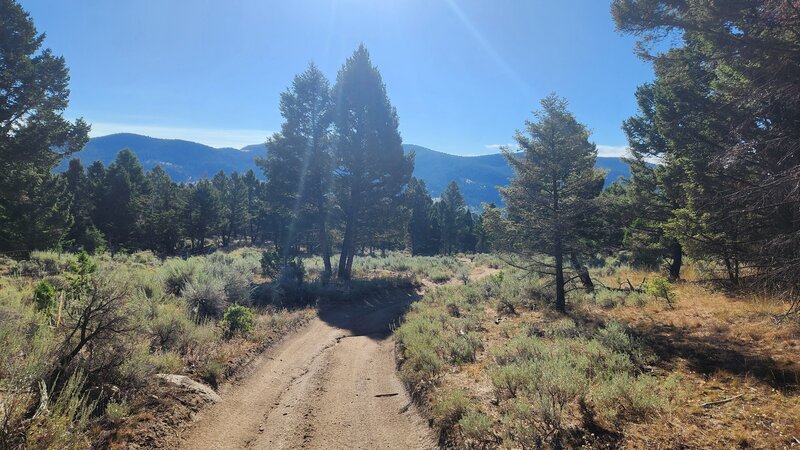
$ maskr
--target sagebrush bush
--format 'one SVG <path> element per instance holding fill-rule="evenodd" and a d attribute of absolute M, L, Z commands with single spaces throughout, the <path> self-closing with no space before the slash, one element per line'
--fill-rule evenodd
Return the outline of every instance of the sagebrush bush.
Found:
<path fill-rule="evenodd" d="M 459 389 L 453 389 L 441 393 L 436 398 L 431 408 L 432 419 L 436 425 L 442 428 L 449 428 L 456 424 L 469 411 L 471 403 L 469 398 L 463 390 Z"/>
<path fill-rule="evenodd" d="M 598 418 L 607 426 L 611 428 L 619 428 L 624 421 L 640 422 L 648 419 L 662 410 L 667 402 L 660 394 L 660 390 L 655 378 L 645 375 L 636 377 L 627 373 L 621 372 L 592 389 L 587 396 L 588 402 L 594 414 Z"/>
<path fill-rule="evenodd" d="M 52 391 L 49 394 L 50 401 L 48 407 L 41 410 L 39 414 L 35 415 L 27 428 L 25 443 L 25 448 L 70 449 L 82 449 L 89 448 L 89 443 L 84 433 L 86 429 L 92 414 L 96 407 L 96 403 L 91 400 L 86 392 L 86 378 L 82 372 L 75 372 L 58 392 Z"/>
<path fill-rule="evenodd" d="M 225 291 L 225 286 L 223 281 L 217 278 L 206 275 L 202 275 L 192 279 L 185 287 L 182 292 L 182 296 L 185 301 L 191 313 L 197 322 L 209 319 L 219 319 L 227 308 L 229 304 Z"/>
<path fill-rule="evenodd" d="M 483 413 L 478 411 L 470 411 L 462 416 L 458 423 L 464 438 L 469 441 L 473 441 L 479 444 L 487 443 L 495 440 L 492 430 L 492 421 L 490 417 Z"/>
<path fill-rule="evenodd" d="M 115 425 L 119 425 L 120 424 L 131 415 L 131 410 L 130 406 L 126 403 L 109 402 L 106 406 L 104 415 L 106 419 L 110 422 Z"/>
<path fill-rule="evenodd" d="M 151 336 L 151 348 L 155 350 L 170 350 L 177 349 L 182 339 L 192 325 L 186 314 L 184 305 L 180 304 L 165 304 L 157 306 L 154 318 L 148 322 L 147 328 Z"/>
<path fill-rule="evenodd" d="M 199 267 L 197 260 L 193 258 L 186 260 L 178 258 L 172 258 L 165 261 L 160 269 L 163 285 L 168 292 L 174 295 L 181 295 L 183 291 L 193 278 Z"/>

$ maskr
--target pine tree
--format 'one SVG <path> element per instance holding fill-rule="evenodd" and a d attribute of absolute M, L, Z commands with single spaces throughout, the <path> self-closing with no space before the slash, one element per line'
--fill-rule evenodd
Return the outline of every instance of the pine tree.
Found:
<path fill-rule="evenodd" d="M 219 224 L 221 220 L 221 213 L 222 207 L 219 192 L 212 182 L 204 179 L 193 186 L 189 187 L 188 201 L 186 207 L 185 221 L 186 220 L 185 228 L 192 242 L 192 250 L 199 252 L 203 252 L 205 248 L 206 240 L 211 237 L 214 231 L 218 229 Z"/>
<path fill-rule="evenodd" d="M 117 154 L 115 159 L 106 170 L 101 193 L 100 191 L 96 211 L 98 218 L 97 226 L 106 237 L 110 246 L 117 248 L 134 249 L 139 248 L 142 241 L 142 221 L 144 205 L 150 188 L 143 169 L 136 156 L 130 149 L 125 149 Z"/>
<path fill-rule="evenodd" d="M 449 183 L 444 192 L 439 203 L 440 217 L 441 242 L 443 250 L 446 254 L 450 254 L 463 250 L 463 243 L 466 231 L 465 228 L 465 218 L 466 204 L 457 184 L 454 180 L 453 182 Z"/>
<path fill-rule="evenodd" d="M 631 169 L 631 176 L 627 192 L 630 210 L 628 214 L 634 216 L 626 222 L 625 247 L 633 251 L 635 261 L 656 264 L 663 259 L 668 260 L 667 267 L 671 280 L 679 279 L 683 258 L 683 248 L 679 241 L 667 232 L 668 223 L 675 218 L 673 212 L 685 206 L 684 201 L 686 194 L 682 187 L 686 177 L 679 160 L 667 151 L 668 142 L 659 129 L 656 115 L 655 92 L 653 85 L 647 83 L 638 89 L 636 95 L 639 107 L 639 114 L 625 121 L 622 127 L 629 139 L 631 158 L 625 159 Z M 656 160 L 659 164 L 650 164 L 648 160 Z"/>
<path fill-rule="evenodd" d="M 800 171 L 800 88 L 800 38 L 796 30 L 800 14 L 795 3 L 782 0 L 746 0 L 731 2 L 680 2 L 664 0 L 613 0 L 612 9 L 618 30 L 639 36 L 639 50 L 644 57 L 655 62 L 655 108 L 658 127 L 668 142 L 667 153 L 685 172 L 686 206 L 673 211 L 668 230 L 695 257 L 711 259 L 724 264 L 731 282 L 737 283 L 743 266 L 762 287 L 781 290 L 785 293 L 798 292 L 800 283 L 800 222 L 798 218 Z M 654 55 L 651 47 L 665 36 L 681 35 L 681 44 Z"/>
<path fill-rule="evenodd" d="M 257 160 L 267 179 L 265 193 L 272 223 L 279 235 L 277 242 L 285 261 L 291 256 L 291 252 L 303 235 L 316 228 L 317 244 L 323 256 L 324 270 L 329 274 L 331 270 L 327 225 L 331 174 L 332 170 L 330 140 L 331 108 L 330 89 L 327 79 L 315 65 L 311 64 L 307 70 L 295 77 L 291 87 L 281 95 L 280 108 L 284 121 L 280 132 L 272 136 L 267 144 L 268 153 L 266 158 Z"/>
<path fill-rule="evenodd" d="M 65 156 L 80 150 L 88 139 L 89 126 L 81 119 L 71 124 L 62 117 L 68 103 L 68 73 L 63 58 L 54 56 L 49 49 L 41 50 L 45 35 L 38 34 L 30 17 L 16 1 L 2 0 L 0 4 L 0 86 L 0 171 L 3 175 L 0 179 L 0 250 L 30 250 L 57 245 L 66 237 L 72 222 L 69 212 L 69 199 L 58 196 L 67 195 L 63 181 L 53 177 L 50 172 Z"/>
<path fill-rule="evenodd" d="M 185 201 L 182 190 L 173 182 L 169 176 L 160 166 L 155 166 L 147 175 L 148 182 L 151 188 L 144 205 L 143 216 L 143 223 L 144 239 L 142 243 L 145 247 L 163 254 L 173 254 L 179 246 L 184 231 L 181 225 L 181 212 L 185 207 Z"/>
<path fill-rule="evenodd" d="M 408 226 L 408 230 L 409 242 L 412 255 L 426 255 L 434 253 L 432 238 L 433 229 L 432 228 L 431 217 L 433 205 L 433 201 L 423 181 L 416 178 L 412 177 L 409 182 L 406 192 L 406 198 L 407 206 L 410 211 L 410 218 Z"/>
<path fill-rule="evenodd" d="M 68 170 L 63 174 L 67 184 L 67 190 L 71 200 L 70 207 L 70 214 L 73 220 L 73 224 L 67 236 L 70 246 L 92 252 L 105 245 L 105 240 L 100 232 L 95 226 L 92 220 L 92 215 L 94 208 L 94 199 L 91 185 L 88 177 L 79 159 L 74 158 L 69 161 Z"/>
<path fill-rule="evenodd" d="M 246 219 L 245 230 L 249 239 L 251 244 L 255 244 L 258 240 L 260 235 L 260 225 L 264 220 L 263 203 L 262 199 L 264 187 L 264 183 L 257 179 L 253 170 L 249 169 L 242 178 L 246 189 Z"/>
<path fill-rule="evenodd" d="M 558 311 L 565 311 L 565 257 L 589 252 L 592 248 L 591 222 L 595 211 L 595 199 L 603 188 L 604 174 L 595 170 L 596 146 L 588 141 L 589 131 L 568 111 L 565 99 L 552 95 L 541 101 L 542 109 L 535 113 L 536 122 L 526 121 L 526 136 L 520 132 L 514 137 L 524 154 L 521 158 L 506 148 L 505 157 L 516 173 L 509 186 L 500 190 L 507 207 L 505 219 L 496 214 L 492 237 L 494 243 L 503 249 L 521 256 L 526 259 L 525 268 L 555 277 L 555 306 Z M 551 256 L 553 261 L 540 258 L 542 254 Z"/>
<path fill-rule="evenodd" d="M 398 129 L 399 122 L 396 111 L 389 101 L 380 73 L 372 64 L 367 50 L 362 44 L 340 69 L 334 89 L 334 127 L 337 134 L 336 149 L 336 179 L 339 203 L 344 214 L 344 232 L 338 268 L 339 279 L 351 279 L 353 261 L 358 243 L 371 242 L 376 231 L 368 222 L 376 213 L 399 214 L 402 200 L 402 189 L 407 184 L 413 170 L 413 155 L 404 155 L 401 138 Z"/>

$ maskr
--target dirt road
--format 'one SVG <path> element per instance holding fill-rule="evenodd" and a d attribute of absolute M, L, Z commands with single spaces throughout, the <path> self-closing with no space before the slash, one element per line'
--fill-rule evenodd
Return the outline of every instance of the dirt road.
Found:
<path fill-rule="evenodd" d="M 320 449 L 414 449 L 433 448 L 435 441 L 426 423 L 417 413 L 395 373 L 394 344 L 390 337 L 390 325 L 396 322 L 412 300 L 411 295 L 321 308 L 319 316 L 304 329 L 264 354 L 255 362 L 251 371 L 241 382 L 227 386 L 221 393 L 223 401 L 202 411 L 193 425 L 182 436 L 182 449 L 274 449 L 297 448 Z"/>

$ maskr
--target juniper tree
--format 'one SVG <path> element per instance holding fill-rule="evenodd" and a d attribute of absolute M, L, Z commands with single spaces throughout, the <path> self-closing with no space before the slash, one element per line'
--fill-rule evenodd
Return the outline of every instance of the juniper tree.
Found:
<path fill-rule="evenodd" d="M 597 148 L 589 140 L 589 131 L 567 110 L 567 102 L 553 94 L 542 100 L 540 110 L 534 113 L 536 121 L 526 121 L 525 133 L 519 131 L 515 138 L 524 155 L 520 157 L 509 149 L 504 149 L 504 155 L 515 172 L 509 187 L 499 189 L 506 205 L 505 218 L 499 214 L 486 216 L 494 218 L 492 239 L 496 247 L 524 257 L 524 268 L 554 277 L 555 288 L 555 309 L 565 312 L 565 286 L 571 280 L 565 276 L 565 257 L 591 252 L 595 226 L 592 222 L 596 207 L 595 200 L 603 188 L 604 174 L 594 169 Z M 553 259 L 542 258 L 545 254 Z"/>
<path fill-rule="evenodd" d="M 367 50 L 362 44 L 345 63 L 339 71 L 333 93 L 334 98 L 333 121 L 336 134 L 335 153 L 336 160 L 335 167 L 338 201 L 343 212 L 344 232 L 338 268 L 338 278 L 347 280 L 351 278 L 353 260 L 357 244 L 371 241 L 375 230 L 369 226 L 370 219 L 376 214 L 395 214 L 400 212 L 403 188 L 409 181 L 413 167 L 413 155 L 405 156 L 398 128 L 399 122 L 396 111 L 389 101 L 382 78 L 377 68 L 373 66 Z"/>

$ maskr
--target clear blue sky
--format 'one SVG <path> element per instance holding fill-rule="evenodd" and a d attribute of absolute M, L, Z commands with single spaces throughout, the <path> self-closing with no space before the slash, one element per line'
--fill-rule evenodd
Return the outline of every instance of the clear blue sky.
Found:
<path fill-rule="evenodd" d="M 21 0 L 23 7 L 30 12 L 39 31 L 47 34 L 46 45 L 65 57 L 71 73 L 71 101 L 68 117 L 82 117 L 93 124 L 93 136 L 125 131 L 193 140 L 216 146 L 241 146 L 262 141 L 280 126 L 278 95 L 312 60 L 334 81 L 337 70 L 361 41 L 367 46 L 386 83 L 391 100 L 398 110 L 403 141 L 454 154 L 471 155 L 496 152 L 494 145 L 513 143 L 512 136 L 544 96 L 553 91 L 567 98 L 578 119 L 589 126 L 602 154 L 618 153 L 626 142 L 619 124 L 635 111 L 634 89 L 652 78 L 652 69 L 633 54 L 633 38 L 616 33 L 607 0 L 201 0 L 147 0 L 125 1 L 79 0 Z"/>

